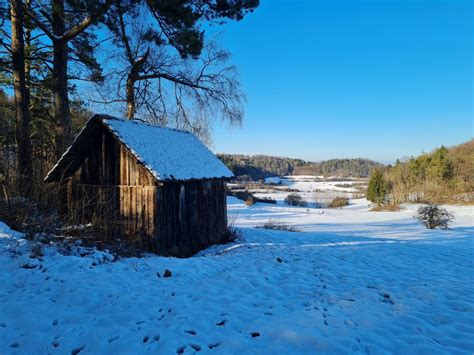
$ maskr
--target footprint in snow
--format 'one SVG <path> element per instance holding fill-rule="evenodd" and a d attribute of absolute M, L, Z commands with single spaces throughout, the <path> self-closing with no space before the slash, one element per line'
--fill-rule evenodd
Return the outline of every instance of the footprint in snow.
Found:
<path fill-rule="evenodd" d="M 218 326 L 222 326 L 226 324 L 227 320 L 223 320 L 217 323 L 215 324 Z"/>
<path fill-rule="evenodd" d="M 185 330 L 184 332 L 194 336 L 195 335 L 198 333 L 194 330 Z"/>
<path fill-rule="evenodd" d="M 388 303 L 393 305 L 394 303 L 394 302 L 391 298 L 391 296 L 387 293 L 383 293 L 380 295 L 384 297 L 381 300 L 381 302 Z"/>
<path fill-rule="evenodd" d="M 202 347 L 200 345 L 196 344 L 190 344 L 190 345 L 196 352 L 200 352 L 202 349 Z"/>
<path fill-rule="evenodd" d="M 222 344 L 218 342 L 216 343 L 214 343 L 208 344 L 208 348 L 211 350 L 214 350 L 212 349 L 216 348 Z"/>
<path fill-rule="evenodd" d="M 76 355 L 80 353 L 85 347 L 85 344 L 84 346 L 74 349 L 71 351 L 71 355 Z"/>
<path fill-rule="evenodd" d="M 114 337 L 109 337 L 107 341 L 109 342 L 107 343 L 111 343 L 116 340 L 120 338 L 119 336 L 112 336 Z"/>

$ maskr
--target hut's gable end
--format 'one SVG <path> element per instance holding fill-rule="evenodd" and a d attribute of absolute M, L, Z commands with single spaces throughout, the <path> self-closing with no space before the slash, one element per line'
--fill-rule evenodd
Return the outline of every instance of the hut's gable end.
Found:
<path fill-rule="evenodd" d="M 156 186 L 157 182 L 151 174 L 136 158 L 109 130 L 102 126 L 99 127 L 100 132 L 88 147 L 88 151 L 83 162 L 72 178 L 74 184 L 83 185 L 114 186 Z"/>
<path fill-rule="evenodd" d="M 137 161 L 136 157 L 131 153 L 129 149 L 122 144 L 116 140 L 119 144 L 120 166 L 119 185 L 128 186 L 157 186 L 160 184 L 149 171 L 141 163 Z"/>
<path fill-rule="evenodd" d="M 124 236 L 141 244 L 155 234 L 155 207 L 157 191 L 159 183 L 144 166 L 139 163 L 134 155 L 105 127 L 101 126 L 95 140 L 90 142 L 85 159 L 72 177 L 68 181 L 67 207 L 70 214 L 80 223 L 93 223 L 103 229 L 105 234 L 115 237 L 119 235 Z"/>

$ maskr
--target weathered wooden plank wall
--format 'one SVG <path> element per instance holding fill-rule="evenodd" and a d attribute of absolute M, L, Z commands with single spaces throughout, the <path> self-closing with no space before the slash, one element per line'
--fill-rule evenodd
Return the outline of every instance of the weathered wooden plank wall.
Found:
<path fill-rule="evenodd" d="M 157 190 L 157 201 L 156 206 L 157 210 L 156 225 L 157 236 L 152 247 L 153 251 L 164 254 L 188 256 L 210 245 L 222 242 L 226 229 L 226 205 L 224 181 L 220 180 L 209 180 L 205 181 L 198 181 L 165 183 L 163 187 Z"/>
<path fill-rule="evenodd" d="M 87 157 L 80 168 L 68 183 L 67 194 L 68 207 L 75 220 L 80 223 L 92 222 L 105 231 L 104 235 L 120 236 L 140 245 L 143 249 L 165 255 L 188 256 L 210 245 L 221 242 L 226 230 L 226 212 L 225 181 L 216 179 L 181 182 L 158 182 L 143 165 L 139 164 L 129 150 L 118 141 L 106 128 L 102 127 L 99 139 L 91 143 Z"/>

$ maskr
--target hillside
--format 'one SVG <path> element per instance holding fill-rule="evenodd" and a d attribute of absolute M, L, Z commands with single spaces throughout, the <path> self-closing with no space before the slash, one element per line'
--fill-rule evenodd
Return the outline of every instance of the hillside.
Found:
<path fill-rule="evenodd" d="M 391 198 L 395 203 L 411 201 L 418 202 L 430 201 L 434 203 L 472 202 L 474 198 L 474 139 L 465 143 L 448 148 L 442 146 L 432 152 L 423 154 L 417 157 L 412 157 L 406 162 L 398 162 L 392 167 L 388 168 L 385 174 L 390 188 Z"/>
<path fill-rule="evenodd" d="M 367 177 L 373 168 L 384 166 L 381 164 L 371 160 L 359 158 L 355 159 L 335 159 L 319 162 L 310 162 L 299 159 L 261 155 L 256 155 L 252 156 L 237 154 L 218 154 L 218 156 L 234 173 L 238 179 L 245 180 L 260 180 L 270 176 L 294 175 L 317 175 L 347 177 Z"/>
<path fill-rule="evenodd" d="M 357 158 L 355 159 L 333 159 L 324 161 L 317 163 L 308 163 L 307 165 L 301 166 L 295 168 L 295 174 L 300 175 L 322 175 L 327 176 L 350 177 L 368 177 L 373 168 L 380 167 L 384 165 L 368 159 Z"/>

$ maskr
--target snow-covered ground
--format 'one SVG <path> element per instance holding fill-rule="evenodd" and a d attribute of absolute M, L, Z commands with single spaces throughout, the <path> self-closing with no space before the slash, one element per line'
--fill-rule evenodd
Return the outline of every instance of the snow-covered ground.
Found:
<path fill-rule="evenodd" d="M 285 199 L 291 192 L 287 191 L 288 188 L 299 191 L 297 192 L 303 199 L 311 204 L 315 203 L 318 205 L 326 205 L 332 201 L 335 197 L 341 197 L 352 198 L 358 191 L 357 186 L 367 186 L 367 179 L 350 179 L 324 178 L 323 176 L 293 175 L 294 176 L 274 177 L 270 177 L 265 179 L 266 184 L 281 184 L 279 185 L 268 185 L 272 188 L 268 190 L 248 189 L 257 197 L 264 198 L 270 198 L 276 200 L 278 204 L 283 205 Z"/>
<path fill-rule="evenodd" d="M 367 182 L 367 180 L 357 179 L 331 180 L 332 179 L 327 180 L 322 177 L 318 176 L 308 176 L 297 175 L 293 176 L 286 176 L 281 179 L 281 183 L 290 187 L 303 191 L 311 192 L 318 191 L 327 191 L 352 192 L 358 191 L 352 187 L 342 187 L 337 185 L 353 185 L 362 182 Z"/>
<path fill-rule="evenodd" d="M 44 257 L 30 259 L 30 245 L 17 233 L 0 223 L 0 354 L 49 354 L 78 353 L 82 354 L 189 353 L 263 354 L 328 353 L 469 354 L 474 352 L 474 225 L 472 207 L 450 206 L 457 219 L 450 230 L 426 230 L 411 217 L 416 206 L 406 206 L 401 212 L 370 212 L 366 200 L 357 200 L 344 209 L 311 209 L 260 204 L 249 206 L 234 198 L 229 198 L 229 214 L 242 233 L 241 241 L 228 245 L 213 247 L 192 258 L 182 259 L 160 257 L 128 258 L 111 261 L 110 255 L 77 246 L 63 255 L 56 246 L 43 247 Z M 295 226 L 302 232 L 280 232 L 252 228 L 271 219 L 279 219 Z M 162 277 L 165 269 L 171 270 L 172 277 Z"/>

